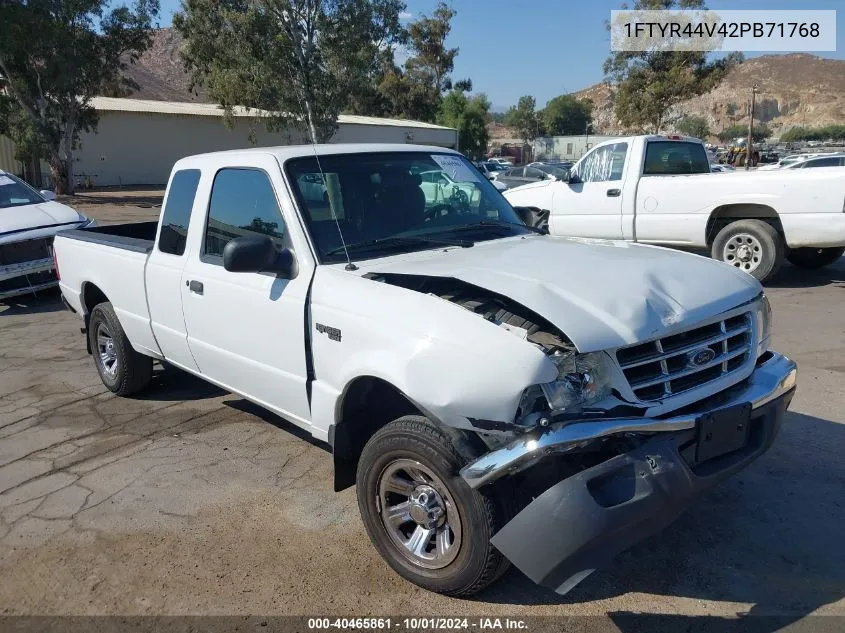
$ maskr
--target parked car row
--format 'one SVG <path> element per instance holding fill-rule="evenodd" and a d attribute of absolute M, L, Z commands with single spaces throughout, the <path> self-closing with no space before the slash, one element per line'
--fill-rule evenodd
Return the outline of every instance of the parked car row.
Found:
<path fill-rule="evenodd" d="M 757 168 L 761 170 L 786 169 L 799 169 L 823 167 L 845 166 L 845 152 L 825 152 L 827 153 L 804 154 L 793 154 L 780 159 L 778 162 L 771 165 L 767 165 Z"/>

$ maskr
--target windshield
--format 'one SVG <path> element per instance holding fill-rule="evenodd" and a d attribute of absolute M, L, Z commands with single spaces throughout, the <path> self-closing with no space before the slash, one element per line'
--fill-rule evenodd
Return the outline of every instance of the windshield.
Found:
<path fill-rule="evenodd" d="M 322 179 L 315 157 L 305 157 L 286 161 L 285 168 L 322 264 L 347 261 L 342 247 L 341 234 L 353 260 L 384 256 L 389 249 L 390 254 L 443 247 L 452 243 L 467 247 L 477 242 L 530 233 L 512 207 L 482 174 L 463 156 L 445 153 L 395 152 L 320 156 L 319 161 L 326 180 L 319 193 L 309 191 Z"/>
<path fill-rule="evenodd" d="M 10 174 L 0 173 L 0 209 L 5 208 L 41 203 L 45 200 L 33 189 L 18 178 Z"/>

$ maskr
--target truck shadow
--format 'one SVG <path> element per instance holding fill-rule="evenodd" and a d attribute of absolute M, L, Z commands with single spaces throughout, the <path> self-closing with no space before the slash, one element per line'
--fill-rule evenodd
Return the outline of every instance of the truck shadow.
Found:
<path fill-rule="evenodd" d="M 840 498 L 845 482 L 845 425 L 798 413 L 790 413 L 771 451 L 746 470 L 707 493 L 666 530 L 619 556 L 611 567 L 597 571 L 564 597 L 535 585 L 514 568 L 501 581 L 477 596 L 480 600 L 504 604 L 573 604 L 615 598 L 631 592 L 722 602 L 750 604 L 746 616 L 760 616 L 741 630 L 773 631 L 800 620 L 820 607 L 845 598 L 845 549 L 842 545 L 845 505 Z M 610 615 L 621 631 L 655 630 L 642 615 L 619 613 Z M 708 631 L 735 625 L 737 621 L 714 618 Z M 677 623 L 680 630 L 691 630 L 681 617 Z"/>
<path fill-rule="evenodd" d="M 225 405 L 237 410 L 254 416 L 302 440 L 331 454 L 331 447 L 326 443 L 316 439 L 307 431 L 297 426 L 272 412 L 244 399 L 224 400 Z M 234 399 L 238 397 L 233 395 Z"/>
<path fill-rule="evenodd" d="M 39 314 L 55 312 L 61 311 L 65 309 L 60 299 L 60 295 L 57 288 L 48 288 L 50 289 L 41 290 L 34 294 L 28 294 L 6 299 L 0 299 L 0 318 L 4 315 L 16 315 Z"/>
<path fill-rule="evenodd" d="M 835 284 L 841 287 L 845 287 L 845 256 L 836 263 L 823 268 L 814 270 L 800 268 L 786 263 L 771 280 L 765 283 L 765 287 L 778 288 L 810 288 L 826 286 Z"/>
<path fill-rule="evenodd" d="M 228 392 L 205 380 L 175 367 L 165 365 L 155 367 L 149 389 L 132 396 L 135 400 L 166 401 L 199 400 L 213 398 L 225 395 Z"/>

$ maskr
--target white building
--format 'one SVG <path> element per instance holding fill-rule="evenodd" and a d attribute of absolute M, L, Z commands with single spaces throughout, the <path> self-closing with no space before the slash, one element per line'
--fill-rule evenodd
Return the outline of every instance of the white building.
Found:
<path fill-rule="evenodd" d="M 535 160 L 539 161 L 546 160 L 568 160 L 575 161 L 585 154 L 588 150 L 598 143 L 621 137 L 604 135 L 587 135 L 583 135 L 548 137 L 542 137 L 535 139 L 533 146 Z"/>
<path fill-rule="evenodd" d="M 132 185 L 166 185 L 172 165 L 183 156 L 206 152 L 250 147 L 249 132 L 251 123 L 255 130 L 255 146 L 272 146 L 307 142 L 307 137 L 298 131 L 267 132 L 262 124 L 254 122 L 254 114 L 240 109 L 235 112 L 233 128 L 229 129 L 223 123 L 222 109 L 213 104 L 155 101 L 98 97 L 91 102 L 100 115 L 96 133 L 82 133 L 79 147 L 74 154 L 74 172 L 78 183 L 88 178 L 97 186 Z M 422 122 L 348 115 L 340 115 L 338 128 L 331 143 L 364 142 L 413 143 L 453 148 L 457 147 L 457 133 L 455 129 Z M 12 160 L 10 143 L 1 143 L 3 161 L 17 173 Z"/>

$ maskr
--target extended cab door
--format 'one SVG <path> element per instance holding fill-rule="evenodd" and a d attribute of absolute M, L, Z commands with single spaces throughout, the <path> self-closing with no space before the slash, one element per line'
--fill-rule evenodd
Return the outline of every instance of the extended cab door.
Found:
<path fill-rule="evenodd" d="M 202 373 L 212 381 L 241 394 L 303 426 L 311 424 L 306 389 L 305 306 L 313 265 L 310 255 L 297 246 L 290 233 L 290 226 L 298 226 L 276 159 L 271 154 L 222 155 L 204 174 L 203 201 L 206 212 L 190 238 L 194 246 L 184 271 L 183 294 L 189 346 Z M 224 270 L 222 256 L 224 246 L 237 236 L 268 235 L 279 248 L 292 248 L 299 263 L 299 273 L 292 279 L 283 279 L 272 273 L 237 273 Z"/>
<path fill-rule="evenodd" d="M 571 172 L 577 176 L 577 181 L 568 183 L 556 183 L 552 212 L 549 220 L 550 232 L 555 235 L 618 239 L 622 239 L 623 178 L 626 164 L 629 160 L 628 142 L 617 142 L 596 147 L 575 165 Z"/>
<path fill-rule="evenodd" d="M 184 369 L 197 372 L 198 368 L 189 349 L 182 304 L 182 274 L 188 257 L 186 253 L 187 237 L 191 218 L 203 215 L 201 210 L 193 213 L 201 174 L 200 169 L 181 169 L 177 166 L 170 179 L 163 207 L 156 244 L 148 259 L 145 275 L 145 284 L 153 334 L 166 360 Z"/>
<path fill-rule="evenodd" d="M 672 136 L 663 138 L 646 140 L 642 165 L 635 170 L 632 165 L 631 172 L 642 171 L 636 189 L 634 205 L 627 205 L 626 220 L 634 219 L 633 233 L 636 241 L 656 243 L 703 246 L 710 207 L 726 191 L 725 182 L 731 182 L 731 177 L 712 174 L 704 145 L 699 141 L 691 141 Z M 735 200 L 742 201 L 742 195 Z"/>

